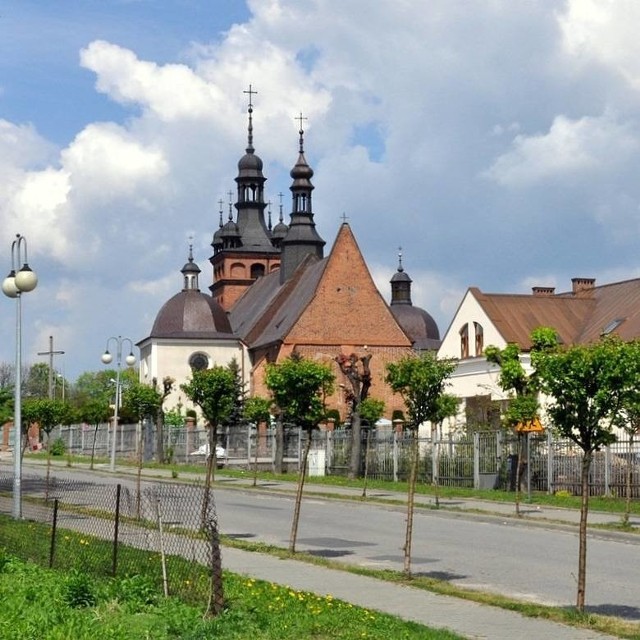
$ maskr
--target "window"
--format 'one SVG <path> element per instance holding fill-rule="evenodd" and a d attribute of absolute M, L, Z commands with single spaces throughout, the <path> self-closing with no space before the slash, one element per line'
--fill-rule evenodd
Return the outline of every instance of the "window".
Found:
<path fill-rule="evenodd" d="M 262 264 L 257 263 L 252 265 L 251 266 L 251 271 L 250 269 L 251 277 L 252 279 L 256 279 L 260 277 L 264 276 L 265 270 L 265 266 Z"/>
<path fill-rule="evenodd" d="M 460 331 L 460 336 L 461 358 L 469 358 L 469 331 L 468 324 L 465 324 Z"/>
<path fill-rule="evenodd" d="M 204 370 L 208 368 L 209 360 L 207 355 L 201 352 L 198 352 L 191 355 L 189 359 L 189 365 L 192 370 L 198 370 L 196 371 Z"/>
<path fill-rule="evenodd" d="M 483 352 L 484 340 L 483 331 L 483 327 L 478 323 L 474 321 L 475 343 L 475 356 L 481 356 Z"/>

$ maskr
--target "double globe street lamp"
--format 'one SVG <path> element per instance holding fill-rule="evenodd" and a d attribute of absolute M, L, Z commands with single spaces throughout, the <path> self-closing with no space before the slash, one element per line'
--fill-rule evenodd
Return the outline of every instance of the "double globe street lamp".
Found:
<path fill-rule="evenodd" d="M 116 385 L 115 396 L 114 419 L 112 434 L 111 451 L 110 470 L 115 472 L 116 450 L 116 439 L 121 391 L 121 379 L 122 349 L 123 343 L 129 342 L 129 354 L 125 359 L 126 364 L 129 368 L 134 365 L 136 361 L 133 351 L 133 344 L 130 338 L 116 337 L 110 337 L 107 341 L 105 352 L 101 357 L 102 362 L 106 365 L 112 363 L 113 357 L 109 350 L 110 343 L 115 342 L 116 346 Z"/>
<path fill-rule="evenodd" d="M 2 284 L 2 291 L 8 297 L 16 299 L 16 342 L 14 400 L 14 465 L 13 488 L 13 505 L 12 514 L 14 519 L 21 519 L 22 515 L 21 485 L 22 463 L 22 439 L 21 394 L 22 341 L 21 336 L 21 294 L 34 290 L 37 284 L 37 277 L 34 271 L 28 266 L 27 249 L 27 242 L 24 236 L 17 234 L 11 246 L 11 271 Z M 24 261 L 21 268 L 22 256 L 24 256 Z"/>

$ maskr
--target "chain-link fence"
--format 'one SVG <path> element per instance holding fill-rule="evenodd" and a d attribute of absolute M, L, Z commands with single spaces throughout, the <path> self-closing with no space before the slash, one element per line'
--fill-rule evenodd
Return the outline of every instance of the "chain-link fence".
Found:
<path fill-rule="evenodd" d="M 201 601 L 207 595 L 210 582 L 206 568 L 220 562 L 220 555 L 215 508 L 212 494 L 207 499 L 204 485 L 200 483 L 184 484 L 164 482 L 102 484 L 52 475 L 48 478 L 26 475 L 22 479 L 21 488 L 23 517 L 28 520 L 48 525 L 49 545 L 30 545 L 28 540 L 10 542 L 4 538 L 0 527 L 0 546 L 9 549 L 18 544 L 22 545 L 21 554 L 41 564 L 63 569 L 76 568 L 102 575 L 125 576 L 140 573 L 141 563 L 145 564 L 145 573 L 151 574 L 167 593 Z M 13 476 L 0 474 L 0 513 L 11 514 Z"/>

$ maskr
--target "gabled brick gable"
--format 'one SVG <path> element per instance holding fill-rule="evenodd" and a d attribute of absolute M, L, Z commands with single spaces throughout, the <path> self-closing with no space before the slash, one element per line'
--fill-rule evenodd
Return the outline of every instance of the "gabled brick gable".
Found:
<path fill-rule="evenodd" d="M 285 344 L 297 343 L 331 345 L 347 344 L 410 347 L 411 341 L 400 327 L 377 289 L 349 225 L 344 223 L 340 228 L 323 273 L 312 299 L 284 339 Z"/>

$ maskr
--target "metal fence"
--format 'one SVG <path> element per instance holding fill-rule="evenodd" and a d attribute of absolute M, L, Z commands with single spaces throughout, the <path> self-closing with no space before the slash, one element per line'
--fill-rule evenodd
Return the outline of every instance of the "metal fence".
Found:
<path fill-rule="evenodd" d="M 212 553 L 216 552 L 207 533 L 212 523 L 218 528 L 213 495 L 204 500 L 205 492 L 202 483 L 143 482 L 138 484 L 100 484 L 89 480 L 67 479 L 53 474 L 49 477 L 27 474 L 22 477 L 22 508 L 24 519 L 48 525 L 38 533 L 48 538 L 48 545 L 35 545 L 26 540 L 12 540 L 0 525 L 0 547 L 15 551 L 20 550 L 20 555 L 45 566 L 68 569 L 77 568 L 101 575 L 124 576 L 138 573 L 141 561 L 147 563 L 146 570 L 160 585 L 164 585 L 166 593 L 201 600 L 208 593 L 206 566 L 210 565 Z M 11 514 L 13 475 L 0 473 L 0 514 Z"/>
<path fill-rule="evenodd" d="M 502 432 L 480 432 L 469 435 L 449 434 L 443 438 L 420 437 L 418 480 L 425 483 L 437 482 L 440 486 L 515 490 L 518 456 L 522 455 L 521 489 L 553 493 L 564 490 L 577 496 L 581 491 L 580 474 L 583 453 L 572 441 L 555 438 L 549 430 L 543 434 L 524 434 L 520 442 L 514 434 Z M 621 440 L 594 454 L 589 481 L 589 494 L 623 496 L 626 492 L 627 473 L 631 474 L 632 497 L 640 497 L 640 442 Z M 409 457 L 412 438 L 408 432 L 401 433 L 388 429 L 363 430 L 360 476 L 366 471 L 368 478 L 392 481 L 405 481 L 409 474 Z M 218 462 L 235 468 L 272 470 L 275 458 L 275 430 L 244 426 L 221 428 L 217 441 L 224 449 L 224 457 Z M 309 476 L 348 475 L 351 448 L 351 431 L 343 429 L 313 431 L 308 466 Z M 51 435 L 52 440 L 60 438 L 72 454 L 108 456 L 113 445 L 113 432 L 106 424 L 95 427 L 74 425 L 56 428 Z M 164 451 L 173 464 L 204 463 L 206 457 L 201 448 L 209 440 L 206 429 L 164 427 Z M 136 459 L 141 452 L 144 460 L 153 459 L 155 444 L 155 426 L 150 424 L 122 425 L 115 434 L 117 458 Z M 285 431 L 284 461 L 286 470 L 294 472 L 300 469 L 306 434 L 296 426 L 286 426 Z"/>

